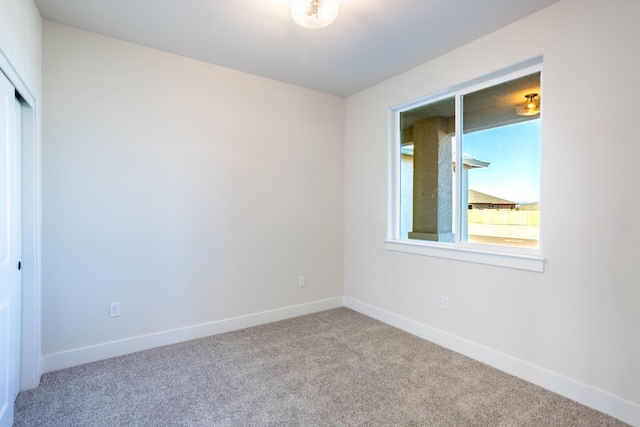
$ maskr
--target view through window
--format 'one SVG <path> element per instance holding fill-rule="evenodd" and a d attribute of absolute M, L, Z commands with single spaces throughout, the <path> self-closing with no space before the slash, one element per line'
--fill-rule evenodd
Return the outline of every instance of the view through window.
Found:
<path fill-rule="evenodd" d="M 540 155 L 540 71 L 523 76 L 455 92 L 449 95 L 400 112 L 400 188 L 399 229 L 400 239 L 430 241 L 447 243 L 497 245 L 504 247 L 539 248 Z"/>

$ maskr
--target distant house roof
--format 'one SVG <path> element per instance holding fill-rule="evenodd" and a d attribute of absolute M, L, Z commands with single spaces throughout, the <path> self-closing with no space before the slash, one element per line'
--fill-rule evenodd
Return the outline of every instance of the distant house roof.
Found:
<path fill-rule="evenodd" d="M 475 190 L 469 189 L 468 192 L 468 204 L 476 204 L 507 205 L 516 205 L 516 202 L 511 201 L 493 196 L 485 193 L 480 192 Z"/>
<path fill-rule="evenodd" d="M 476 168 L 487 168 L 490 164 L 490 162 L 477 159 L 468 155 L 469 154 L 463 153 L 463 164 L 467 166 L 469 169 Z M 455 160 L 454 163 L 455 165 Z"/>

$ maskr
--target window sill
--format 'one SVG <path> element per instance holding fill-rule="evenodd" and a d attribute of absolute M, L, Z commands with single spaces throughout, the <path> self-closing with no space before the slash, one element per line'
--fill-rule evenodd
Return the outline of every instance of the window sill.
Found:
<path fill-rule="evenodd" d="M 544 258 L 537 256 L 486 251 L 482 250 L 457 247 L 453 245 L 433 244 L 423 242 L 400 240 L 387 240 L 385 243 L 385 249 L 394 251 L 447 259 L 497 266 L 537 272 L 544 272 Z"/>

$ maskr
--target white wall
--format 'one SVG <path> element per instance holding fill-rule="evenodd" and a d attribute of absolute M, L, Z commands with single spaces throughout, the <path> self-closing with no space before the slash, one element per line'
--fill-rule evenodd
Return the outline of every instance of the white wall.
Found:
<path fill-rule="evenodd" d="M 328 95 L 112 39 L 45 21 L 43 47 L 43 351 L 47 370 L 171 341 L 175 329 L 195 327 L 195 334 L 180 335 L 180 339 L 212 331 L 200 326 L 243 316 L 305 304 L 320 309 L 325 299 L 340 306 L 343 289 L 344 99 Z M 122 341 L 165 332 L 169 338 L 108 350 Z M 108 317 L 110 302 L 121 302 L 121 317 Z M 298 288 L 299 275 L 306 275 L 306 287 Z"/>
<path fill-rule="evenodd" d="M 637 128 L 640 54 L 640 28 L 636 22 L 640 12 L 640 1 L 565 0 L 525 19 L 347 99 L 346 103 L 345 244 L 345 297 L 354 306 L 432 333 L 435 337 L 481 355 L 494 364 L 640 425 L 640 339 L 638 335 L 640 288 L 637 275 L 640 201 L 636 193 L 640 147 Z M 543 86 L 541 244 L 546 262 L 544 274 L 387 251 L 383 247 L 387 229 L 388 165 L 388 108 L 516 64 L 543 54 Z M 449 296 L 449 312 L 439 309 L 440 295 Z"/>
<path fill-rule="evenodd" d="M 35 4 L 32 0 L 3 0 L 0 4 L 0 50 L 9 60 L 21 78 L 35 96 L 40 93 L 41 77 L 41 40 L 42 20 Z"/>

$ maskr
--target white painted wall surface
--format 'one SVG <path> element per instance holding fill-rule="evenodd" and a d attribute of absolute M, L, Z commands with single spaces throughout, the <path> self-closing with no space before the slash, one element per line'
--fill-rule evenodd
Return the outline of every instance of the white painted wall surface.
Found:
<path fill-rule="evenodd" d="M 575 398 L 586 390 L 593 390 L 626 410 L 626 418 L 640 425 L 640 320 L 638 275 L 640 224 L 637 220 L 640 202 L 637 196 L 639 145 L 637 121 L 637 95 L 640 91 L 640 51 L 639 2 L 635 0 L 567 0 L 347 99 L 346 103 L 345 244 L 345 298 L 399 320 L 416 323 L 434 331 L 517 362 L 519 367 L 533 366 L 538 373 L 549 371 L 556 380 L 568 379 L 577 392 L 563 390 Z M 543 54 L 543 84 L 541 246 L 547 262 L 543 274 L 387 251 L 383 247 L 387 228 L 388 172 L 388 108 L 516 64 Z M 449 297 L 449 311 L 440 310 L 440 295 Z"/>
<path fill-rule="evenodd" d="M 8 57 L 12 65 L 35 96 L 40 93 L 41 75 L 41 41 L 42 21 L 35 3 L 31 0 L 3 0 L 0 4 L 0 48 L 3 54 Z"/>
<path fill-rule="evenodd" d="M 46 363 L 52 355 L 218 321 L 340 297 L 343 291 L 344 99 L 328 95 L 112 39 L 45 21 L 43 44 L 43 351 Z M 110 302 L 121 302 L 121 317 L 109 318 Z M 306 287 L 298 288 L 298 276 L 306 276 Z"/>

